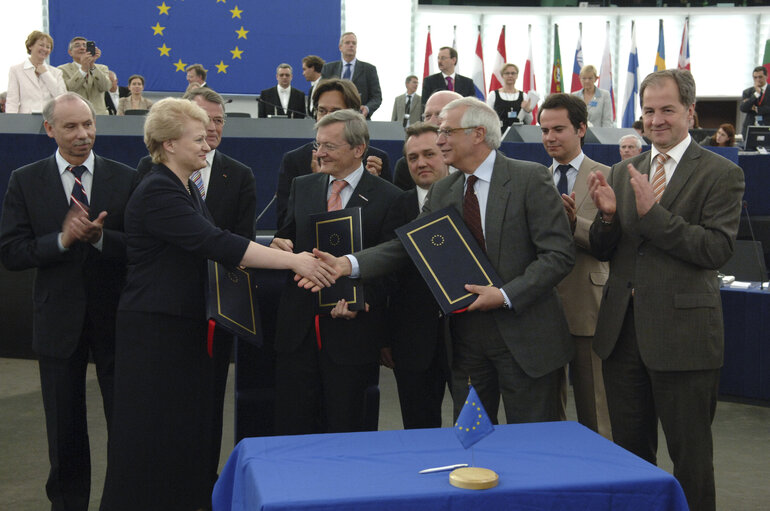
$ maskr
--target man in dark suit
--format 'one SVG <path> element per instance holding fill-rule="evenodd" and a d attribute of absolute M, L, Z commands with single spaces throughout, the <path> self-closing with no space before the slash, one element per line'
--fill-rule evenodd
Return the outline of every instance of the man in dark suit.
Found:
<path fill-rule="evenodd" d="M 453 48 L 449 47 L 442 47 L 438 54 L 438 66 L 441 72 L 429 76 L 423 79 L 422 96 L 423 102 L 427 101 L 433 93 L 439 90 L 447 90 L 454 91 L 465 97 L 476 97 L 475 88 L 472 79 L 455 73 L 455 68 L 457 63 L 458 57 L 457 51 Z"/>
<path fill-rule="evenodd" d="M 384 346 L 387 329 L 385 313 L 386 295 L 381 285 L 366 286 L 366 311 L 349 312 L 347 303 L 342 299 L 329 315 L 314 316 L 315 295 L 299 287 L 290 276 L 282 293 L 277 318 L 275 342 L 276 359 L 276 434 L 360 431 L 365 429 L 364 414 L 365 389 L 377 381 L 380 348 Z M 317 123 L 316 146 L 321 168 L 318 173 L 298 177 L 292 181 L 286 220 L 271 244 L 276 249 L 300 251 L 312 250 L 315 245 L 315 225 L 309 215 L 357 206 L 361 208 L 363 246 L 372 246 L 393 236 L 393 227 L 386 220 L 400 192 L 395 186 L 366 172 L 362 163 L 368 141 L 368 128 L 363 115 L 349 109 L 343 109 L 326 116 Z"/>
<path fill-rule="evenodd" d="M 378 109 L 382 102 L 381 89 L 376 67 L 369 63 L 356 59 L 357 47 L 357 36 L 351 32 L 347 32 L 341 35 L 339 46 L 342 60 L 338 61 L 328 62 L 324 65 L 322 72 L 322 78 L 338 78 L 350 80 L 355 84 L 361 98 L 360 112 L 369 120 L 373 113 Z"/>
<path fill-rule="evenodd" d="M 88 510 L 91 472 L 85 394 L 86 369 L 90 356 L 95 361 L 109 432 L 113 400 L 115 317 L 120 291 L 125 279 L 125 241 L 123 231 L 123 213 L 134 177 L 133 168 L 95 155 L 92 151 L 95 134 L 94 111 L 90 104 L 75 92 L 67 92 L 50 101 L 43 109 L 45 132 L 56 140 L 58 148 L 55 155 L 16 170 L 11 174 L 0 220 L 0 260 L 10 271 L 36 268 L 32 346 L 38 357 L 51 467 L 46 489 L 53 510 Z"/>
<path fill-rule="evenodd" d="M 285 220 L 291 183 L 295 177 L 320 171 L 312 141 L 284 154 L 279 171 L 276 196 L 277 218 L 277 226 L 281 227 Z M 321 80 L 314 89 L 312 101 L 316 110 L 316 119 L 320 120 L 329 113 L 343 109 L 351 109 L 358 111 L 361 104 L 360 96 L 353 83 L 347 80 L 333 79 Z M 370 173 L 381 177 L 387 181 L 391 181 L 391 174 L 389 156 L 383 151 L 372 146 L 368 146 L 364 155 L 365 159 L 365 169 Z"/>
<path fill-rule="evenodd" d="M 264 90 L 260 94 L 258 108 L 258 118 L 265 118 L 271 115 L 275 115 L 286 116 L 290 118 L 304 118 L 306 109 L 305 100 L 305 95 L 299 90 L 291 86 L 293 71 L 291 66 L 286 63 L 281 63 L 276 70 L 276 77 L 278 84 L 274 87 Z"/>
<path fill-rule="evenodd" d="M 560 412 L 560 380 L 562 368 L 574 356 L 574 347 L 555 287 L 570 271 L 574 262 L 574 244 L 562 201 L 554 191 L 552 176 L 543 165 L 510 159 L 496 149 L 500 144 L 499 118 L 491 108 L 475 98 L 462 98 L 449 103 L 441 113 L 442 121 L 437 142 L 445 162 L 461 170 L 433 184 L 423 209 L 424 214 L 451 206 L 463 214 L 465 222 L 505 284 L 500 288 L 467 284 L 465 289 L 478 296 L 465 313 L 452 315 L 450 322 L 453 349 L 449 352 L 455 417 L 464 405 L 469 377 L 492 421 L 496 422 L 501 393 L 508 423 L 558 420 Z M 409 258 L 400 241 L 392 240 L 372 249 L 337 259 L 319 251 L 314 252 L 335 268 L 338 275 L 349 275 L 367 280 L 389 274 L 409 263 Z M 470 115 L 475 120 L 473 126 L 464 120 Z"/>
<path fill-rule="evenodd" d="M 117 109 L 120 97 L 121 98 L 130 96 L 130 90 L 126 87 L 118 85 L 118 78 L 114 71 L 110 70 L 108 74 L 111 84 L 110 90 L 104 92 L 105 104 L 107 108 L 109 115 L 117 115 Z"/>
<path fill-rule="evenodd" d="M 206 127 L 206 141 L 211 151 L 207 154 L 207 166 L 199 171 L 192 179 L 197 184 L 199 178 L 203 190 L 202 197 L 216 226 L 249 239 L 253 241 L 255 235 L 256 197 L 256 187 L 254 175 L 251 168 L 221 152 L 218 148 L 221 143 L 225 119 L 224 100 L 218 93 L 207 87 L 191 89 L 184 95 L 184 99 L 189 99 L 205 110 L 209 117 L 209 123 Z M 220 328 L 216 328 L 213 342 L 213 355 L 215 366 L 214 419 L 211 448 L 213 452 L 211 458 L 213 475 L 217 474 L 221 443 L 224 397 L 233 344 L 233 336 Z M 152 168 L 151 156 L 146 156 L 139 163 L 137 170 L 139 180 Z"/>
<path fill-rule="evenodd" d="M 588 123 L 588 115 L 585 102 L 574 94 L 550 94 L 539 110 L 538 119 L 541 129 L 544 148 L 553 159 L 551 167 L 554 183 L 562 198 L 572 230 L 576 246 L 576 256 L 575 265 L 569 275 L 557 286 L 576 349 L 576 354 L 569 367 L 578 422 L 611 440 L 610 427 L 601 368 L 601 361 L 591 348 L 596 325 L 602 289 L 607 280 L 609 272 L 609 263 L 599 261 L 589 253 L 589 228 L 596 216 L 597 210 L 588 193 L 588 177 L 591 172 L 601 171 L 609 175 L 609 168 L 588 158 L 581 150 Z M 562 390 L 566 416 L 567 384 L 566 375 Z"/>
<path fill-rule="evenodd" d="M 441 427 L 441 411 L 445 388 L 451 381 L 446 352 L 443 315 L 425 282 L 414 265 L 409 265 L 396 276 L 397 285 L 390 298 L 388 311 L 389 337 L 389 347 L 383 349 L 382 358 L 386 365 L 393 368 L 396 379 L 404 429 Z M 415 219 L 421 211 L 431 185 L 448 175 L 448 167 L 444 162 L 436 142 L 438 127 L 432 124 L 417 122 L 406 129 L 407 137 L 404 148 L 411 178 L 417 186 L 400 194 L 391 212 L 397 216 L 394 224 L 403 225 Z"/>
<path fill-rule="evenodd" d="M 424 117 L 424 122 L 434 125 L 437 127 L 440 125 L 440 111 L 450 102 L 463 96 L 451 91 L 438 91 L 432 95 L 425 104 Z M 409 190 L 414 188 L 415 184 L 407 164 L 405 157 L 401 157 L 394 166 L 393 181 L 396 186 L 404 190 Z M 455 172 L 457 170 L 450 166 L 449 173 Z"/>
<path fill-rule="evenodd" d="M 749 126 L 757 124 L 762 125 L 770 125 L 770 98 L 766 98 L 767 80 L 767 69 L 763 66 L 756 66 L 752 74 L 754 85 L 744 90 L 742 94 L 742 101 L 739 109 L 746 114 L 742 127 L 742 131 L 745 139 Z"/>
<path fill-rule="evenodd" d="M 314 87 L 322 78 L 321 74 L 325 61 L 316 55 L 308 55 L 302 59 L 302 73 L 304 78 L 310 83 L 310 87 L 306 96 L 306 110 L 307 116 L 315 119 L 315 111 L 313 108 L 312 100 Z"/>
<path fill-rule="evenodd" d="M 661 422 L 676 476 L 682 486 L 691 510 L 715 510 L 715 496 L 711 426 L 717 402 L 719 370 L 723 362 L 723 327 L 718 270 L 731 256 L 738 228 L 744 184 L 742 169 L 715 153 L 703 149 L 688 135 L 688 122 L 695 110 L 695 83 L 689 70 L 666 70 L 649 74 L 639 86 L 645 133 L 652 141 L 653 149 L 614 166 L 608 179 L 596 171 L 589 179 L 589 191 L 600 213 L 590 228 L 590 248 L 596 258 L 610 261 L 610 276 L 604 290 L 594 340 L 594 350 L 601 357 L 614 442 L 652 463 L 656 463 L 658 418 Z"/>

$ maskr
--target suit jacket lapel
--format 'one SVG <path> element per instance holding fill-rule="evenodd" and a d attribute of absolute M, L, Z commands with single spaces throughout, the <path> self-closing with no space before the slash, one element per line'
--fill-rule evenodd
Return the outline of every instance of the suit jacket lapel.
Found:
<path fill-rule="evenodd" d="M 22 69 L 23 73 L 30 83 L 36 87 L 34 88 L 40 88 L 40 85 L 36 76 L 34 67 L 30 68 L 24 68 Z"/>
<path fill-rule="evenodd" d="M 583 161 L 578 172 L 573 190 L 576 202 L 576 211 L 580 210 L 585 201 L 589 197 L 588 190 L 588 174 L 593 171 L 596 166 L 596 162 L 595 162 L 586 156 Z"/>
<path fill-rule="evenodd" d="M 40 183 L 38 187 L 39 193 L 42 197 L 41 204 L 48 204 L 53 209 L 52 218 L 63 219 L 69 208 L 69 192 L 65 193 L 63 188 L 61 176 L 58 169 L 55 156 L 51 156 L 45 163 L 45 170 L 40 176 Z"/>
<path fill-rule="evenodd" d="M 671 205 L 695 171 L 697 167 L 697 161 L 702 150 L 698 144 L 693 140 L 677 165 L 675 171 L 666 188 L 661 198 L 660 205 L 669 210 Z"/>
<path fill-rule="evenodd" d="M 373 183 L 372 183 L 371 179 L 375 178 L 365 169 L 358 184 L 354 190 L 352 195 L 345 206 L 345 208 L 360 207 L 363 209 L 367 206 L 369 202 Z"/>
<path fill-rule="evenodd" d="M 228 196 L 224 188 L 228 185 L 225 165 L 221 154 L 215 150 L 212 161 L 212 165 L 209 178 L 209 185 L 207 189 L 205 203 L 210 208 L 215 207 L 221 203 L 223 197 Z"/>
<path fill-rule="evenodd" d="M 501 255 L 500 253 L 502 234 L 502 228 L 510 193 L 509 189 L 510 175 L 507 171 L 503 153 L 497 151 L 488 193 L 485 220 L 485 240 L 488 256 L 492 264 L 497 267 Z"/>
<path fill-rule="evenodd" d="M 90 215 L 93 220 L 102 211 L 107 211 L 107 205 L 112 203 L 112 196 L 114 191 L 111 185 L 113 175 L 108 165 L 106 165 L 104 159 L 98 155 L 94 155 L 94 170 L 90 203 Z"/>

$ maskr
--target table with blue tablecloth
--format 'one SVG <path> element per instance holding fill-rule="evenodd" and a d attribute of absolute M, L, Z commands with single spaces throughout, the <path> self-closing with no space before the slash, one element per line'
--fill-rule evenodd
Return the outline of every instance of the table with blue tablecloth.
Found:
<path fill-rule="evenodd" d="M 680 486 L 673 476 L 633 455 L 574 421 L 496 426 L 495 432 L 475 445 L 473 455 L 461 447 L 452 428 L 253 438 L 244 439 L 234 449 L 215 486 L 213 501 L 215 511 L 237 511 L 323 509 L 339 511 L 480 509 L 489 510 L 531 509 L 640 510 L 687 510 L 687 504 Z M 464 490 L 449 485 L 448 472 L 417 474 L 422 469 L 459 463 L 470 463 L 474 458 L 476 466 L 492 469 L 499 475 L 499 485 L 489 490 Z"/>

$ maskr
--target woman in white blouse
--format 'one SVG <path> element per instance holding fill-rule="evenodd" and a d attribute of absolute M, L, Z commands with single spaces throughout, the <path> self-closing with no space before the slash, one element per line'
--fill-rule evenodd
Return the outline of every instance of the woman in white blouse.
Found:
<path fill-rule="evenodd" d="M 500 72 L 503 79 L 503 87 L 489 93 L 487 97 L 487 104 L 497 112 L 502 124 L 503 131 L 508 127 L 518 121 L 525 123 L 530 123 L 532 119 L 531 113 L 532 109 L 527 93 L 521 91 L 515 88 L 515 84 L 518 77 L 519 69 L 515 64 L 509 63 L 504 63 Z"/>
<path fill-rule="evenodd" d="M 45 63 L 53 47 L 53 40 L 50 35 L 36 30 L 27 37 L 26 46 L 29 57 L 23 62 L 10 68 L 7 94 L 6 113 L 41 113 L 47 101 L 65 92 L 66 87 L 60 70 Z"/>

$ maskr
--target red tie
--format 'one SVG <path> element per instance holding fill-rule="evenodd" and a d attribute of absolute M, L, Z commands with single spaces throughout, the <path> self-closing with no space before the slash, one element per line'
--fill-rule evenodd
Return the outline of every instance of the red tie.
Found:
<path fill-rule="evenodd" d="M 348 183 L 344 180 L 334 180 L 331 185 L 332 187 L 331 193 L 327 201 L 327 211 L 336 211 L 342 209 L 341 191 Z"/>
<path fill-rule="evenodd" d="M 446 79 L 447 89 L 450 91 L 454 91 L 454 82 L 451 76 L 447 76 Z"/>
<path fill-rule="evenodd" d="M 482 228 L 479 204 L 474 188 L 474 184 L 479 179 L 474 175 L 470 175 L 467 179 L 463 205 L 463 215 L 464 221 L 467 226 L 483 251 L 486 252 L 485 242 Z"/>

